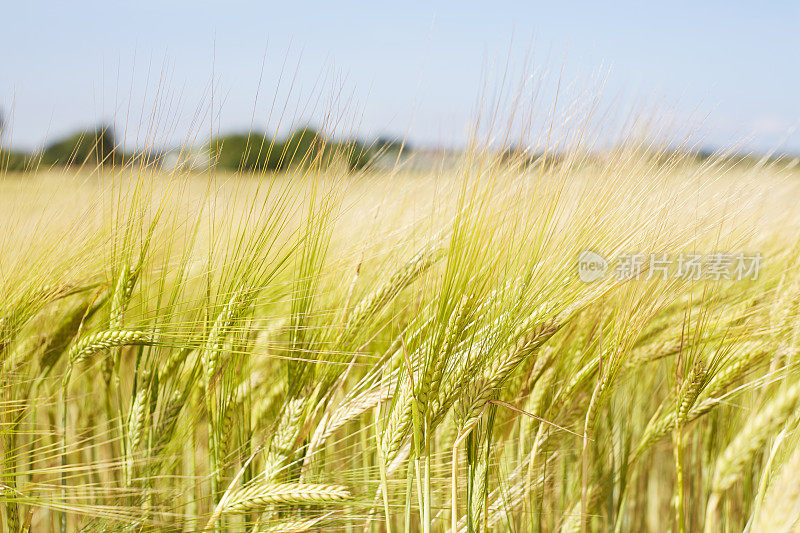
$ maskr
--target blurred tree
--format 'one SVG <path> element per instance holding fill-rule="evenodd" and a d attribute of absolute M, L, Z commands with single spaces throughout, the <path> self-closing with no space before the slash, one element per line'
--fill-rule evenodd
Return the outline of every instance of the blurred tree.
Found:
<path fill-rule="evenodd" d="M 0 175 L 4 172 L 21 172 L 31 170 L 35 165 L 35 161 L 30 155 L 23 152 L 0 149 Z"/>
<path fill-rule="evenodd" d="M 373 146 L 375 150 L 380 151 L 384 153 L 391 152 L 409 151 L 411 149 L 409 144 L 402 139 L 385 136 L 380 136 L 375 142 Z"/>
<path fill-rule="evenodd" d="M 109 165 L 121 163 L 123 158 L 122 153 L 117 146 L 113 130 L 109 127 L 101 126 L 95 129 L 76 133 L 46 146 L 42 154 L 42 162 L 49 165 L 79 166 L 88 165 Z"/>
<path fill-rule="evenodd" d="M 210 142 L 210 149 L 212 160 L 218 168 L 234 171 L 256 172 L 263 171 L 283 171 L 292 168 L 314 165 L 325 167 L 335 163 L 342 163 L 350 170 L 362 169 L 367 165 L 372 155 L 372 151 L 361 143 L 356 141 L 342 142 L 334 142 L 326 139 L 321 133 L 310 127 L 304 127 L 296 130 L 284 140 L 274 140 L 258 133 L 242 134 L 233 134 L 217 137 Z"/>
<path fill-rule="evenodd" d="M 303 166 L 313 163 L 315 158 L 320 152 L 324 148 L 325 140 L 317 131 L 309 127 L 304 127 L 293 132 L 285 142 L 283 146 L 283 156 L 279 166 L 282 170 L 290 167 Z"/>
<path fill-rule="evenodd" d="M 211 141 L 210 150 L 212 160 L 218 168 L 234 171 L 240 170 L 249 172 L 271 170 L 276 170 L 279 165 L 282 147 L 279 142 L 271 147 L 272 140 L 259 133 L 233 134 L 217 137 Z"/>

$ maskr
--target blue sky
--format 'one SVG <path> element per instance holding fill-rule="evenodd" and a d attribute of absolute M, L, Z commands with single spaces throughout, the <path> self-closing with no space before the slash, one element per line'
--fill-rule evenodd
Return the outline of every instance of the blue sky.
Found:
<path fill-rule="evenodd" d="M 699 123 L 704 144 L 719 146 L 743 140 L 747 149 L 800 151 L 800 134 L 791 130 L 800 125 L 800 9 L 796 3 L 704 2 L 470 2 L 151 2 L 44 2 L 28 0 L 4 6 L 0 46 L 5 51 L 0 70 L 0 104 L 8 118 L 13 109 L 12 144 L 26 149 L 92 123 L 114 121 L 118 130 L 127 126 L 126 138 L 163 143 L 179 143 L 192 131 L 206 138 L 213 122 L 196 109 L 207 109 L 212 68 L 215 78 L 213 128 L 224 130 L 277 128 L 275 113 L 267 120 L 274 93 L 283 98 L 294 79 L 290 109 L 284 122 L 324 121 L 324 110 L 347 108 L 346 122 L 366 137 L 382 134 L 407 135 L 415 143 L 456 145 L 465 141 L 484 80 L 498 78 L 506 57 L 514 70 L 530 70 L 552 94 L 563 65 L 563 80 L 575 81 L 587 94 L 600 93 L 599 75 L 604 81 L 601 100 L 607 105 L 624 108 L 636 102 L 679 124 Z M 157 135 L 147 131 L 155 116 Z M 532 50 L 533 68 L 524 60 Z"/>

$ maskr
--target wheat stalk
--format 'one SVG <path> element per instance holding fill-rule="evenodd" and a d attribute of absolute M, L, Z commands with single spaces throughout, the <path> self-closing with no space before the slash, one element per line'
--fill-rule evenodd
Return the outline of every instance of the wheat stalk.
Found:
<path fill-rule="evenodd" d="M 771 483 L 752 529 L 753 533 L 765 533 L 797 531 L 800 526 L 800 486 L 797 482 L 797 473 L 800 468 L 800 448 L 797 448 L 786 461 L 778 474 Z"/>

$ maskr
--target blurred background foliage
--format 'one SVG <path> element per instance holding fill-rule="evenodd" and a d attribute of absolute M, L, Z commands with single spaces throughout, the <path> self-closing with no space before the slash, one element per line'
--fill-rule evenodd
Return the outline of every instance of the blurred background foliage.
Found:
<path fill-rule="evenodd" d="M 41 151 L 31 153 L 0 148 L 0 169 L 15 172 L 23 172 L 39 167 L 93 167 L 134 163 L 155 164 L 166 168 L 185 165 L 188 154 L 202 152 L 207 154 L 207 163 L 223 170 L 249 172 L 278 172 L 296 168 L 314 166 L 325 168 L 335 165 L 341 165 L 352 171 L 365 169 L 377 155 L 390 151 L 390 147 L 375 143 L 368 145 L 358 140 L 337 140 L 327 137 L 312 127 L 300 127 L 284 137 L 274 137 L 258 133 L 232 133 L 214 137 L 206 145 L 199 148 L 183 147 L 179 149 L 166 150 L 126 151 L 111 127 L 101 125 L 96 127 L 74 133 L 45 145 Z M 182 154 L 170 160 L 169 154 Z M 209 165 L 200 165 L 203 169 Z"/>
<path fill-rule="evenodd" d="M 337 141 L 327 138 L 311 127 L 301 127 L 284 138 L 268 137 L 259 133 L 241 134 L 233 134 L 215 137 L 210 144 L 211 158 L 219 169 L 238 170 L 254 172 L 281 171 L 297 167 L 317 165 L 323 168 L 337 163 L 345 165 L 349 170 L 359 170 L 365 168 L 376 152 L 375 148 L 366 145 L 356 140 Z"/>

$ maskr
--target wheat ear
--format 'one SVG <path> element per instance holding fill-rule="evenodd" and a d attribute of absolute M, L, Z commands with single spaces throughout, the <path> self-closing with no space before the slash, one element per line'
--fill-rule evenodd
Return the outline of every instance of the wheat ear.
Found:
<path fill-rule="evenodd" d="M 774 434 L 781 427 L 795 414 L 800 402 L 800 382 L 785 389 L 782 393 L 763 408 L 755 417 L 751 417 L 745 426 L 728 446 L 716 462 L 715 473 L 712 482 L 712 492 L 721 493 L 732 486 L 755 455 Z"/>
<path fill-rule="evenodd" d="M 327 517 L 327 515 L 304 519 L 288 520 L 272 525 L 265 530 L 266 533 L 301 533 L 309 530 L 314 527 Z"/>
<path fill-rule="evenodd" d="M 335 503 L 350 499 L 351 495 L 346 487 L 334 485 L 295 483 L 267 483 L 259 482 L 235 491 L 230 495 L 221 512 L 225 514 L 243 514 L 275 504 L 314 504 Z"/>
<path fill-rule="evenodd" d="M 70 367 L 76 365 L 87 359 L 96 353 L 106 349 L 117 347 L 139 345 L 147 345 L 154 344 L 157 340 L 154 334 L 142 331 L 132 330 L 107 330 L 86 337 L 74 345 L 69 354 Z"/>
<path fill-rule="evenodd" d="M 437 261 L 441 254 L 441 249 L 437 246 L 419 252 L 407 263 L 392 275 L 390 279 L 377 290 L 365 296 L 353 310 L 342 333 L 358 331 L 366 320 L 378 312 L 402 290 L 415 280 Z"/>

